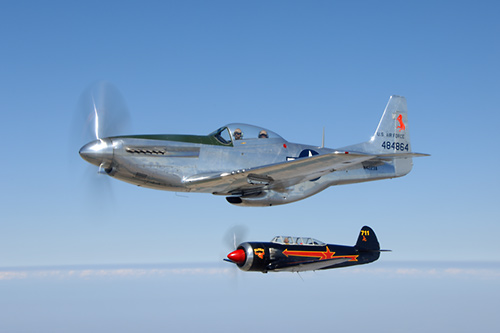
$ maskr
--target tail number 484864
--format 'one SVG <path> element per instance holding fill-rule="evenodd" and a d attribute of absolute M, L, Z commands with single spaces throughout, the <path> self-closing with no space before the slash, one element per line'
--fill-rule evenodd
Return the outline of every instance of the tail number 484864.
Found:
<path fill-rule="evenodd" d="M 382 143 L 382 147 L 385 149 L 389 150 L 404 151 L 408 151 L 409 149 L 409 145 L 407 144 L 396 142 L 385 141 Z"/>

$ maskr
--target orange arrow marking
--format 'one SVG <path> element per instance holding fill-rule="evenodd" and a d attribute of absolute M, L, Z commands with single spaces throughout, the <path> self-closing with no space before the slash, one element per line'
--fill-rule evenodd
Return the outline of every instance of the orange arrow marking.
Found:
<path fill-rule="evenodd" d="M 342 258 L 350 258 L 349 262 L 350 261 L 357 261 L 357 259 L 358 255 L 356 255 L 334 256 L 335 252 L 331 252 L 327 245 L 326 250 L 327 251 L 290 251 L 286 248 L 282 253 L 286 256 L 296 256 L 303 257 L 316 258 L 319 260 L 331 259 Z"/>

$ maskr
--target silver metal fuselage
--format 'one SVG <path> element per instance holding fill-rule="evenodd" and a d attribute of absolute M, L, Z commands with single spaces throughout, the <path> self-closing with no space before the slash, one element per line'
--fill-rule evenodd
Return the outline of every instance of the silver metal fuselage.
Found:
<path fill-rule="evenodd" d="M 144 187 L 169 191 L 209 193 L 226 196 L 228 202 L 243 206 L 267 206 L 290 203 L 306 198 L 334 185 L 348 184 L 403 176 L 410 172 L 413 164 L 412 158 L 429 155 L 412 152 L 407 114 L 406 100 L 399 96 L 391 96 L 375 132 L 369 141 L 337 149 L 331 149 L 302 144 L 290 143 L 274 132 L 255 126 L 243 124 L 229 124 L 205 136 L 185 135 L 151 135 L 117 136 L 96 140 L 82 147 L 80 154 L 85 160 L 99 167 L 100 172 L 129 183 Z"/>
<path fill-rule="evenodd" d="M 190 177 L 204 175 L 218 175 L 234 173 L 249 173 L 254 168 L 286 162 L 299 158 L 302 153 L 323 155 L 332 153 L 337 150 L 308 145 L 291 143 L 281 138 L 234 140 L 232 145 L 227 146 L 201 143 L 186 142 L 181 140 L 192 141 L 193 136 L 175 136 L 178 141 L 163 140 L 158 136 L 141 136 L 141 138 L 131 137 L 112 137 L 92 142 L 83 147 L 80 153 L 84 159 L 102 168 L 110 176 L 138 186 L 167 191 L 209 193 L 228 196 L 246 194 L 233 192 L 225 181 L 218 185 L 205 186 L 202 184 L 189 182 Z M 386 163 L 373 167 L 365 167 L 358 165 L 352 169 L 348 168 L 318 176 L 311 174 L 309 178 L 299 183 L 275 187 L 267 193 L 264 204 L 255 202 L 255 205 L 268 205 L 292 202 L 306 198 L 319 192 L 330 186 L 335 185 L 354 183 L 394 177 L 398 176 L 392 163 Z M 102 157 L 91 158 L 87 152 L 91 146 Z M 277 197 L 275 202 L 273 196 Z"/>

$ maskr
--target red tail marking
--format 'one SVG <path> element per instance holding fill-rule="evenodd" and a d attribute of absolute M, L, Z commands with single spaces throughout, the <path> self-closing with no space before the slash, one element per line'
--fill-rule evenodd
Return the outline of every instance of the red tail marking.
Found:
<path fill-rule="evenodd" d="M 401 114 L 397 117 L 398 123 L 399 121 L 399 126 L 397 126 L 397 129 L 399 129 L 399 131 L 405 130 L 406 128 L 404 123 L 403 122 L 402 118 L 403 118 Z"/>

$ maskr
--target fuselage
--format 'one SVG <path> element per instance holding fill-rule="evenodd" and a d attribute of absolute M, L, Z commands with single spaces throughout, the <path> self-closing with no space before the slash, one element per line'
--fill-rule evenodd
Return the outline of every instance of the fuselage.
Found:
<path fill-rule="evenodd" d="M 227 196 L 229 202 L 239 204 L 245 200 L 245 205 L 253 205 L 257 206 L 287 203 L 303 199 L 319 192 L 330 186 L 396 177 L 394 165 L 389 162 L 376 165 L 358 165 L 352 168 L 318 174 L 311 173 L 302 178 L 276 185 L 267 191 L 265 179 L 249 179 L 249 183 L 255 182 L 260 191 L 251 192 L 251 188 L 235 191 L 231 184 L 223 181 L 207 185 L 192 180 L 242 172 L 251 173 L 252 169 L 283 163 L 302 158 L 333 153 L 335 149 L 323 148 L 309 145 L 290 143 L 275 133 L 267 130 L 268 138 L 258 138 L 256 134 L 237 140 L 232 133 L 242 127 L 248 133 L 261 129 L 255 126 L 240 124 L 231 124 L 206 136 L 186 135 L 141 135 L 112 137 L 92 142 L 81 148 L 80 155 L 89 162 L 98 166 L 110 176 L 138 186 L 167 191 L 210 193 Z"/>
<path fill-rule="evenodd" d="M 333 244 L 313 245 L 279 244 L 271 242 L 247 242 L 241 244 L 234 253 L 241 249 L 242 257 L 236 264 L 241 270 L 248 271 L 256 271 L 265 273 L 269 271 L 285 271 L 296 272 L 310 270 L 318 270 L 345 267 L 370 263 L 377 260 L 381 253 L 377 251 L 360 251 L 354 247 Z"/>

